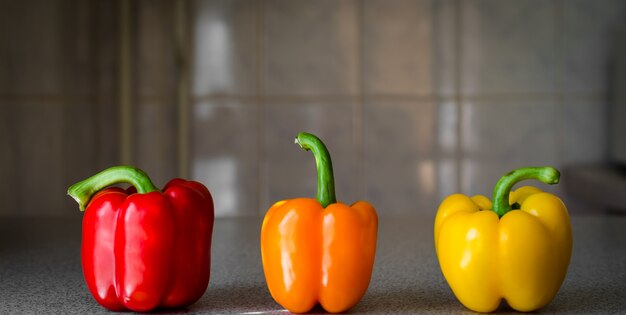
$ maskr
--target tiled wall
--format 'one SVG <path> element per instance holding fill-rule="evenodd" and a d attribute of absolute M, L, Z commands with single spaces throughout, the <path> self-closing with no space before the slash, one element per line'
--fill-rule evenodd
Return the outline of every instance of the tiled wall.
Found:
<path fill-rule="evenodd" d="M 115 37 L 117 24 L 113 8 L 108 2 L 60 1 L 0 1 L 0 199 L 4 201 L 0 207 L 0 216 L 64 215 L 77 209 L 65 195 L 67 186 L 93 171 L 111 164 L 117 157 L 117 117 L 115 76 L 114 72 L 116 60 L 114 52 L 116 43 Z"/>
<path fill-rule="evenodd" d="M 61 215 L 77 209 L 63 194 L 67 185 L 125 157 L 150 173 L 159 186 L 172 176 L 186 175 L 204 182 L 214 192 L 217 216 L 260 216 L 277 199 L 316 195 L 315 163 L 311 154 L 300 150 L 292 141 L 298 131 L 314 132 L 324 139 L 333 157 L 338 198 L 348 203 L 362 198 L 373 202 L 382 217 L 432 214 L 441 197 L 454 192 L 489 194 L 498 177 L 513 168 L 528 165 L 553 165 L 561 167 L 574 163 L 601 162 L 607 158 L 607 120 L 615 35 L 626 14 L 626 1 L 459 1 L 381 0 L 349 1 L 202 1 L 153 1 L 132 2 L 130 24 L 120 28 L 120 5 L 77 1 L 17 3 L 0 2 L 0 80 L 2 200 L 9 200 L 0 210 L 0 215 Z M 132 110 L 131 151 L 120 148 L 119 81 L 119 36 L 125 31 L 132 36 L 131 56 Z M 184 65 L 189 65 L 189 103 L 181 103 L 179 92 Z M 174 14 L 184 7 L 185 19 Z M 188 110 L 188 122 L 178 116 Z"/>

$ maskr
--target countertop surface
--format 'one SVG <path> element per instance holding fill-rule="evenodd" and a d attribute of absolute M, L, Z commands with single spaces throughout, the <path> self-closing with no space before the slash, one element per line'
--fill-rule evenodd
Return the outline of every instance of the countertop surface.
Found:
<path fill-rule="evenodd" d="M 0 314 L 85 314 L 110 313 L 96 303 L 87 290 L 82 274 L 80 260 L 81 216 L 70 218 L 31 219 L 0 218 Z M 377 256 L 370 286 L 365 296 L 349 313 L 471 313 L 456 300 L 440 271 L 433 246 L 433 217 L 405 219 L 380 219 Z M 574 216 L 572 218 L 574 237 L 574 249 L 566 280 L 553 302 L 539 312 L 546 314 L 555 313 L 626 313 L 626 216 Z M 217 219 L 215 225 L 212 252 L 212 267 L 209 288 L 200 300 L 188 308 L 173 313 L 236 313 L 243 314 L 286 313 L 271 297 L 265 283 L 259 249 L 260 219 Z M 504 303 L 498 311 L 504 313 L 513 312 Z M 320 307 L 312 312 L 324 312 Z"/>

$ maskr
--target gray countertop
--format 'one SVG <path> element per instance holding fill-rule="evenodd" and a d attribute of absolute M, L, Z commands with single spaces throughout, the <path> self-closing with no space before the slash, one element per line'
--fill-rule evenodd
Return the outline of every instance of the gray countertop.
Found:
<path fill-rule="evenodd" d="M 81 216 L 70 218 L 30 219 L 0 218 L 0 314 L 83 314 L 110 313 L 95 302 L 89 293 L 83 280 L 80 261 Z M 455 299 L 440 271 L 433 247 L 432 235 L 433 219 L 429 217 L 406 219 L 380 219 L 377 256 L 369 290 L 361 301 L 349 313 L 471 313 Z M 556 298 L 540 313 L 626 313 L 626 216 L 573 216 L 574 244 L 573 255 L 566 280 Z M 210 284 L 204 296 L 197 303 L 176 313 L 241 313 L 245 314 L 286 313 L 272 299 L 265 284 L 259 250 L 260 219 L 218 219 L 215 223 Z M 501 306 L 500 312 L 512 312 L 507 306 Z M 324 312 L 317 307 L 313 312 Z"/>

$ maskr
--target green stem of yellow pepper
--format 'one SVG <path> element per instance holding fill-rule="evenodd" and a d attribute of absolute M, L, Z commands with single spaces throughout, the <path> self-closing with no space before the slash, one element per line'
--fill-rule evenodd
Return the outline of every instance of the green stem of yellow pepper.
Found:
<path fill-rule="evenodd" d="M 521 181 L 531 179 L 535 179 L 547 184 L 557 184 L 559 181 L 560 175 L 559 171 L 552 167 L 527 167 L 514 170 L 502 177 L 497 183 L 494 188 L 493 199 L 493 211 L 497 213 L 500 218 L 513 208 L 509 203 L 509 195 L 512 188 L 515 184 Z"/>
<path fill-rule="evenodd" d="M 324 208 L 331 204 L 336 203 L 336 200 L 334 184 L 334 177 L 330 155 L 326 147 L 322 141 L 314 135 L 308 133 L 300 132 L 294 142 L 299 145 L 302 149 L 313 152 L 315 158 L 318 176 L 318 183 L 317 200 Z"/>

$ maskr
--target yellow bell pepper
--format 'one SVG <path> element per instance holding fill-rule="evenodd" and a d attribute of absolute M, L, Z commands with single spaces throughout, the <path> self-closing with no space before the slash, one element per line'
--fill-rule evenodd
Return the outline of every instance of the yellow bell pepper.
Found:
<path fill-rule="evenodd" d="M 565 277 L 572 252 L 572 234 L 569 214 L 563 202 L 557 197 L 533 187 L 525 186 L 511 192 L 511 188 L 521 180 L 536 179 L 548 184 L 558 184 L 560 173 L 552 167 L 529 167 L 515 170 L 503 176 L 495 186 L 493 197 L 493 208 L 489 199 L 481 195 L 470 197 L 459 194 L 448 196 L 440 205 L 436 216 L 434 230 L 435 247 L 443 275 L 457 298 L 465 307 L 478 312 L 491 312 L 497 309 L 503 298 L 515 310 L 526 312 L 536 310 L 548 304 L 557 293 Z"/>

